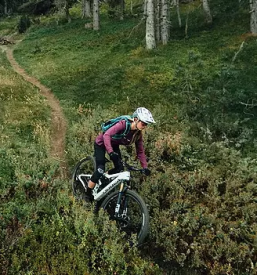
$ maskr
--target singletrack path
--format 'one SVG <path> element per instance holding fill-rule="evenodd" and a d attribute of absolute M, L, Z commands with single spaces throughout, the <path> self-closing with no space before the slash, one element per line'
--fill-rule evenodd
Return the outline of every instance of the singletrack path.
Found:
<path fill-rule="evenodd" d="M 13 53 L 13 49 L 7 46 L 5 49 L 7 57 L 14 70 L 15 71 L 22 76 L 25 80 L 29 82 L 35 86 L 39 89 L 41 94 L 47 99 L 48 104 L 50 107 L 52 112 L 51 117 L 52 117 L 51 124 L 51 151 L 50 153 L 52 158 L 58 159 L 60 163 L 60 172 L 62 177 L 66 177 L 67 173 L 67 167 L 65 159 L 65 140 L 67 124 L 63 113 L 58 100 L 56 99 L 51 90 L 42 84 L 34 77 L 28 75 L 23 68 L 20 67 L 20 66 L 14 58 Z"/>

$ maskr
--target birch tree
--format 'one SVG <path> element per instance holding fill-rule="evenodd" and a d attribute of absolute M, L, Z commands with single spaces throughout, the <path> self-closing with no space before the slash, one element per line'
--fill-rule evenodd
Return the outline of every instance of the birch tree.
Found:
<path fill-rule="evenodd" d="M 143 13 L 145 19 L 147 16 L 147 0 L 144 0 L 143 7 Z"/>
<path fill-rule="evenodd" d="M 150 50 L 156 48 L 155 31 L 155 18 L 154 13 L 155 15 L 154 8 L 154 0 L 144 0 L 147 1 L 146 6 L 146 16 L 147 14 L 146 21 L 146 49 Z"/>
<path fill-rule="evenodd" d="M 82 0 L 82 18 L 91 18 L 92 16 L 91 7 L 92 5 L 90 0 Z"/>
<path fill-rule="evenodd" d="M 167 0 L 161 0 L 161 40 L 163 45 L 166 45 L 168 43 L 169 35 L 169 28 L 168 11 L 168 4 Z"/>
<path fill-rule="evenodd" d="M 161 19 L 160 21 L 161 15 L 161 1 L 163 0 L 155 0 L 155 34 L 156 42 L 160 42 L 161 40 Z"/>
<path fill-rule="evenodd" d="M 250 0 L 250 30 L 252 34 L 257 34 L 257 0 Z"/>
<path fill-rule="evenodd" d="M 206 22 L 209 24 L 213 23 L 212 22 L 212 17 L 209 5 L 208 0 L 202 0 L 203 8 L 205 16 Z"/>
<path fill-rule="evenodd" d="M 99 0 L 94 0 L 93 3 L 93 30 L 99 30 L 100 28 L 99 13 Z"/>
<path fill-rule="evenodd" d="M 74 4 L 75 0 L 56 0 L 54 1 L 56 8 L 57 6 L 58 11 L 62 12 L 64 11 L 66 19 L 69 23 L 71 22 L 71 18 L 69 10 L 72 6 Z"/>

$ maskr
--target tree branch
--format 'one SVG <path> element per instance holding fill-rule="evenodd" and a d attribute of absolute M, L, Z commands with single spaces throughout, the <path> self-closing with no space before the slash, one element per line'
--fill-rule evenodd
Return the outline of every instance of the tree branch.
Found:
<path fill-rule="evenodd" d="M 239 49 L 235 54 L 232 60 L 232 63 L 235 61 L 239 53 L 242 51 L 245 41 L 244 40 L 241 44 Z"/>

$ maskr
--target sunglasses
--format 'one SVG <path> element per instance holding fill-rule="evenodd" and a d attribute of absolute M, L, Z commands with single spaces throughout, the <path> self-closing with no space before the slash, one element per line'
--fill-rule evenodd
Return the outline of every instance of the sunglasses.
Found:
<path fill-rule="evenodd" d="M 142 126 L 147 126 L 148 124 L 142 121 L 141 122 Z"/>

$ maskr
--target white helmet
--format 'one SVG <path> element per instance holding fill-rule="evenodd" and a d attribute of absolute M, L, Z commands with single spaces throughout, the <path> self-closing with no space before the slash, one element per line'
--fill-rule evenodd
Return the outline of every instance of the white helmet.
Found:
<path fill-rule="evenodd" d="M 138 107 L 134 113 L 133 112 L 133 117 L 135 117 L 139 119 L 141 121 L 147 124 L 156 123 L 154 120 L 152 115 L 150 111 L 147 109 L 143 107 L 139 107 L 139 109 Z"/>

